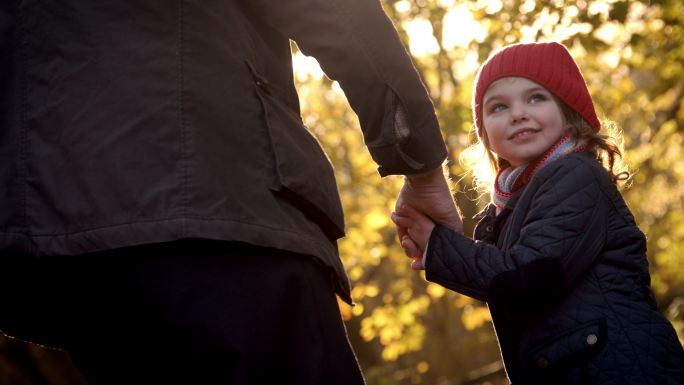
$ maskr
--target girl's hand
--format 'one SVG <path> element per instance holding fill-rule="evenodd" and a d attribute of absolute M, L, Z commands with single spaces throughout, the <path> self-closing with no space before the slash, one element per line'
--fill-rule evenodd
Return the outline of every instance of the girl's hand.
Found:
<path fill-rule="evenodd" d="M 406 229 L 406 234 L 402 235 L 400 241 L 407 255 L 413 259 L 412 268 L 419 270 L 423 268 L 422 261 L 422 256 L 428 242 L 431 233 L 435 226 L 435 224 L 429 217 L 407 204 L 403 204 L 397 212 L 392 213 L 391 217 L 394 223 L 398 226 Z"/>
<path fill-rule="evenodd" d="M 463 225 L 449 186 L 446 165 L 420 175 L 406 176 L 404 183 L 395 205 L 395 210 L 399 213 L 404 205 L 410 205 L 436 222 L 455 231 L 462 232 Z M 422 252 L 414 242 L 410 241 L 404 248 L 406 255 L 414 260 L 414 269 L 418 270 L 417 266 L 422 266 Z M 409 236 L 406 228 L 397 224 L 396 229 L 400 241 Z"/>
<path fill-rule="evenodd" d="M 423 263 L 423 253 L 412 239 L 407 235 L 406 235 L 401 239 L 400 243 L 406 255 L 412 259 L 411 266 L 412 269 L 417 271 L 426 269 Z"/>

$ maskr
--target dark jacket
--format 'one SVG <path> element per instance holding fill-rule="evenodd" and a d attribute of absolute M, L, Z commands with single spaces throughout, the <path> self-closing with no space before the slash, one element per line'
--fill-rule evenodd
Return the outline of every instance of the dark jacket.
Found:
<path fill-rule="evenodd" d="M 497 216 L 493 206 L 487 207 L 475 231 L 476 241 L 439 226 L 432 232 L 427 255 L 427 279 L 469 296 L 488 302 L 508 376 L 513 384 L 620 384 L 684 384 L 684 354 L 673 328 L 657 309 L 650 287 L 645 238 L 608 174 L 590 154 L 582 153 L 569 155 L 551 163 L 537 173 L 526 187 L 515 195 L 507 208 Z"/>
<path fill-rule="evenodd" d="M 3 0 L 0 5 L 0 251 L 36 255 L 76 254 L 184 238 L 199 238 L 241 241 L 315 256 L 337 274 L 340 292 L 348 299 L 348 282 L 337 253 L 336 240 L 344 234 L 343 214 L 330 162 L 315 139 L 302 124 L 292 73 L 290 39 L 295 39 L 302 51 L 317 58 L 327 75 L 340 83 L 358 117 L 369 149 L 382 175 L 416 173 L 436 167 L 445 159 L 446 151 L 430 99 L 396 33 L 377 0 L 289 0 L 285 3 L 261 0 L 136 0 L 108 1 L 58 0 L 34 1 Z"/>

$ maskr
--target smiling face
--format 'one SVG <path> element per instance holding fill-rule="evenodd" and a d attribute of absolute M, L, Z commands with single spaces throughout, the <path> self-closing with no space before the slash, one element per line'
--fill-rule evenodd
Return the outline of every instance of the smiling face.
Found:
<path fill-rule="evenodd" d="M 485 142 L 488 148 L 502 158 L 506 160 L 514 167 L 535 160 L 550 148 L 567 132 L 563 114 L 552 93 L 538 83 L 522 77 L 506 77 L 493 82 L 487 90 L 483 98 L 482 122 L 485 133 Z"/>

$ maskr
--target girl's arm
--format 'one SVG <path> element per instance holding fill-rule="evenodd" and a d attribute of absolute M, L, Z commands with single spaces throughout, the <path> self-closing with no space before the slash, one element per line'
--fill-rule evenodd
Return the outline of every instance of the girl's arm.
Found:
<path fill-rule="evenodd" d="M 512 214 L 509 221 L 520 230 L 511 235 L 519 237 L 507 250 L 500 250 L 495 246 L 476 241 L 441 226 L 435 227 L 430 237 L 426 261 L 426 278 L 458 292 L 486 301 L 501 299 L 508 301 L 555 298 L 565 292 L 589 267 L 600 253 L 605 243 L 607 228 L 607 203 L 603 192 L 598 168 L 588 163 L 594 161 L 586 157 L 568 157 L 547 166 L 527 188 L 536 190 L 522 221 L 518 225 Z"/>

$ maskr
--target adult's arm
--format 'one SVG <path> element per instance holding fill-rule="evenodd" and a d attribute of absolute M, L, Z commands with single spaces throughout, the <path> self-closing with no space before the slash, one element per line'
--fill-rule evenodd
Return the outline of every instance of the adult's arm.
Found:
<path fill-rule="evenodd" d="M 358 116 L 366 144 L 382 175 L 399 174 L 407 175 L 424 173 L 438 168 L 446 158 L 446 147 L 442 138 L 431 100 L 394 27 L 384 12 L 378 0 L 288 0 L 286 4 L 272 0 L 245 0 L 255 13 L 273 28 L 295 41 L 304 54 L 316 57 L 327 76 L 339 82 L 351 106 Z"/>

